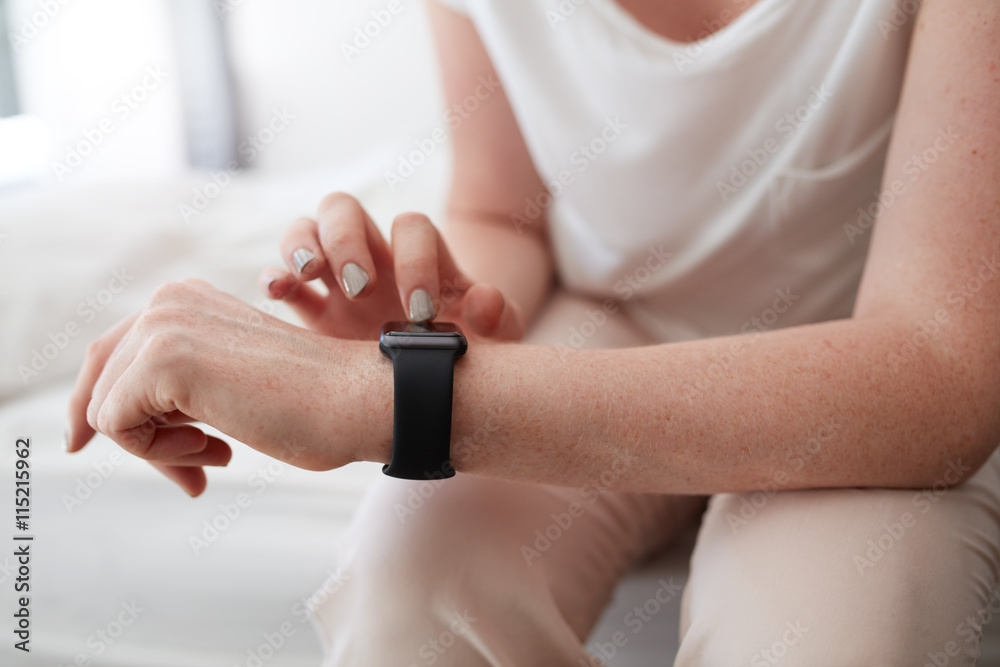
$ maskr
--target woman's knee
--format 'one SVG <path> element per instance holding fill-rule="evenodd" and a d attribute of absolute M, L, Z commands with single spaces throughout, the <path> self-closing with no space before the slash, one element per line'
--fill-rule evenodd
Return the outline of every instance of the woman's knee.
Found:
<path fill-rule="evenodd" d="M 971 665 L 977 652 L 978 634 L 961 625 L 988 601 L 996 578 L 996 507 L 985 511 L 974 491 L 960 487 L 929 500 L 925 492 L 857 489 L 721 495 L 712 500 L 693 559 L 684 638 L 677 664 L 686 666 L 736 661 L 758 665 L 936 664 Z"/>
<path fill-rule="evenodd" d="M 381 481 L 359 509 L 340 558 L 341 587 L 316 612 L 317 626 L 327 648 L 327 665 L 411 664 L 472 665 L 570 665 L 585 654 L 579 637 L 568 624 L 552 592 L 550 567 L 528 567 L 519 548 L 525 536 L 559 500 L 557 490 L 459 475 L 435 486 L 389 480 Z"/>
<path fill-rule="evenodd" d="M 481 608 L 486 592 L 478 589 L 490 582 L 482 570 L 490 567 L 488 522 L 482 520 L 492 490 L 472 478 L 459 475 L 447 481 L 410 482 L 392 479 L 379 479 L 360 507 L 344 539 L 337 566 L 337 590 L 325 596 L 313 612 L 316 626 L 327 651 L 327 665 L 348 666 L 375 664 L 426 664 L 427 659 L 443 660 L 437 664 L 458 664 L 447 660 L 463 660 L 469 665 L 490 664 L 477 656 L 469 641 L 483 618 Z"/>

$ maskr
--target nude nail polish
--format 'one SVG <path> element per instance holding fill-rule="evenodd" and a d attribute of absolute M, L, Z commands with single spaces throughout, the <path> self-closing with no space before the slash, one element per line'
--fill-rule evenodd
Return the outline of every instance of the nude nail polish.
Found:
<path fill-rule="evenodd" d="M 308 264 L 317 258 L 312 252 L 305 248 L 301 248 L 294 251 L 292 257 L 292 258 L 300 275 Z"/>
<path fill-rule="evenodd" d="M 433 303 L 428 292 L 422 289 L 416 289 L 411 294 L 409 301 L 409 316 L 411 321 L 417 322 L 430 321 L 435 315 L 435 311 Z"/>
<path fill-rule="evenodd" d="M 368 274 L 358 265 L 354 263 L 346 263 L 342 271 L 342 278 L 345 290 L 349 298 L 355 298 L 364 290 L 368 283 L 370 278 Z"/>

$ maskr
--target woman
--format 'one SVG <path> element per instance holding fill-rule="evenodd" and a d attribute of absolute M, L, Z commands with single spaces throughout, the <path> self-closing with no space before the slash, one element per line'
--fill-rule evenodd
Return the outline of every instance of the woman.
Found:
<path fill-rule="evenodd" d="M 322 200 L 316 218 L 295 221 L 281 244 L 288 268 L 261 275 L 267 293 L 292 304 L 312 331 L 287 326 L 198 281 L 163 286 L 143 312 L 117 325 L 91 347 L 72 399 L 68 448 L 75 452 L 100 430 L 196 495 L 206 486 L 201 466 L 226 463 L 229 446 L 183 423 L 198 419 L 276 458 L 321 471 L 358 460 L 388 462 L 392 443 L 392 373 L 373 342 L 383 321 L 435 319 L 459 323 L 472 342 L 455 369 L 452 458 L 458 477 L 438 482 L 379 481 L 361 508 L 340 563 L 346 584 L 316 611 L 331 665 L 601 665 L 582 646 L 618 578 L 639 557 L 652 553 L 705 510 L 683 601 L 679 665 L 972 665 L 1000 563 L 1000 459 L 993 451 L 1000 437 L 1000 280 L 996 280 L 1000 201 L 1000 6 L 990 0 L 843 0 L 607 0 L 526 3 L 468 0 L 431 8 L 452 122 L 455 169 L 443 235 L 420 213 L 399 215 L 387 243 L 354 198 L 337 193 Z M 305 284 L 318 277 L 331 288 L 327 297 Z"/>

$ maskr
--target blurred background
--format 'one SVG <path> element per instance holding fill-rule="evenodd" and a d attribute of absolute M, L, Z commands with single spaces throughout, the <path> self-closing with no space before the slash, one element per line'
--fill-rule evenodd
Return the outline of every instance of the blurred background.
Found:
<path fill-rule="evenodd" d="M 318 665 L 322 651 L 304 608 L 316 589 L 336 594 L 335 562 L 339 536 L 378 466 L 357 463 L 322 475 L 291 469 L 238 445 L 229 468 L 209 471 L 209 491 L 194 501 L 143 462 L 123 453 L 103 436 L 72 457 L 61 452 L 67 399 L 88 343 L 145 302 L 162 282 L 198 276 L 276 316 L 295 320 L 281 304 L 270 304 L 259 294 L 255 279 L 263 266 L 280 264 L 277 240 L 294 217 L 311 214 L 323 194 L 340 189 L 356 195 L 383 227 L 398 212 L 417 209 L 439 218 L 449 173 L 448 146 L 428 139 L 446 124 L 424 5 L 413 0 L 0 0 L 0 341 L 0 498 L 13 499 L 14 441 L 30 437 L 32 474 L 31 654 L 14 651 L 6 621 L 0 663 L 28 667 L 75 665 L 213 667 Z M 663 648 L 676 642 L 678 599 L 667 605 L 645 632 L 606 664 L 621 666 L 667 663 Z M 641 602 L 660 586 L 661 570 L 631 577 L 592 642 L 620 630 L 632 596 Z M 0 554 L 0 595 L 4 617 L 12 619 L 16 570 L 12 547 Z M 12 519 L 0 536 L 5 542 L 16 534 Z"/>

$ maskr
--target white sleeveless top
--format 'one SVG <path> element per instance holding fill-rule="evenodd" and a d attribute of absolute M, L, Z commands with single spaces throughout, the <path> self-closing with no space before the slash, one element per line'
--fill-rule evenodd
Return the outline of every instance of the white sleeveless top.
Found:
<path fill-rule="evenodd" d="M 870 236 L 869 220 L 861 214 L 875 201 L 900 90 L 917 2 L 888 0 L 759 0 L 725 28 L 693 44 L 679 44 L 651 32 L 612 0 L 446 0 L 473 20 L 506 92 L 535 165 L 555 197 L 525 204 L 521 225 L 537 212 L 532 205 L 548 205 L 550 236 L 560 278 L 572 290 L 615 300 L 658 341 L 674 341 L 775 328 L 850 316 Z"/>

